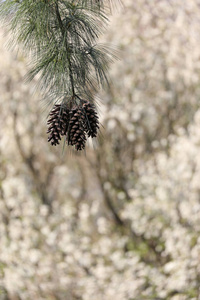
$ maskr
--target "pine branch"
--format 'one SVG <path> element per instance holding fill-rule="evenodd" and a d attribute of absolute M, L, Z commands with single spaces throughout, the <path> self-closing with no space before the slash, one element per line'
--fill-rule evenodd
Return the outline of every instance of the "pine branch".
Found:
<path fill-rule="evenodd" d="M 0 16 L 8 25 L 13 36 L 11 43 L 12 46 L 23 46 L 24 50 L 30 54 L 32 63 L 32 67 L 27 75 L 27 80 L 32 80 L 37 74 L 39 77 L 38 86 L 46 99 L 48 99 L 49 103 L 60 104 L 60 110 L 76 110 L 76 114 L 80 117 L 77 124 L 73 124 L 75 132 L 79 138 L 74 138 L 75 144 L 75 149 L 80 150 L 84 148 L 80 139 L 84 137 L 96 137 L 98 128 L 98 119 L 96 116 L 96 108 L 92 103 L 94 102 L 93 95 L 101 88 L 109 84 L 108 73 L 108 67 L 110 62 L 115 58 L 112 52 L 107 46 L 97 44 L 98 37 L 105 29 L 108 19 L 107 17 L 108 11 L 112 4 L 112 0 L 20 0 L 16 1 L 10 0 L 0 1 Z M 87 114 L 84 107 L 85 103 L 89 103 L 86 108 L 91 111 L 90 118 L 90 124 L 86 121 Z M 70 122 L 73 117 L 73 113 L 69 113 L 67 122 Z M 92 126 L 93 130 L 92 134 L 87 135 L 89 131 L 88 126 Z M 69 141 L 69 133 L 68 131 L 66 140 L 70 146 Z M 92 121 L 93 116 L 96 121 Z M 52 112 L 54 114 L 54 106 Z"/>
<path fill-rule="evenodd" d="M 67 38 L 66 40 L 65 37 L 65 32 L 63 24 L 61 18 L 59 11 L 58 3 L 56 0 L 55 6 L 57 19 L 58 19 L 59 26 L 63 37 L 63 39 L 65 39 L 65 43 L 67 55 L 68 64 L 69 68 L 69 73 L 72 90 L 73 96 L 74 98 L 75 95 L 74 82 L 71 63 L 70 57 L 69 50 L 67 43 Z"/>

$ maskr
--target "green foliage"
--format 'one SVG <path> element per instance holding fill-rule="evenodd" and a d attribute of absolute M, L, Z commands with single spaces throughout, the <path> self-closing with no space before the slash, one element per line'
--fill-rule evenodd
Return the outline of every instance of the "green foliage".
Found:
<path fill-rule="evenodd" d="M 37 74 L 39 77 L 39 86 L 50 103 L 60 101 L 71 101 L 77 97 L 85 98 L 92 100 L 95 92 L 108 83 L 107 71 L 109 62 L 112 61 L 113 55 L 111 50 L 107 47 L 103 45 L 97 44 L 97 39 L 104 29 L 108 21 L 107 17 L 108 9 L 111 5 L 111 2 L 92 0 L 73 0 L 69 1 L 55 0 L 24 0 L 18 1 L 9 0 L 0 2 L 0 15 L 8 25 L 12 33 L 11 46 L 22 46 L 26 53 L 28 52 L 31 56 L 32 66 L 27 76 L 27 80 L 32 80 Z"/>

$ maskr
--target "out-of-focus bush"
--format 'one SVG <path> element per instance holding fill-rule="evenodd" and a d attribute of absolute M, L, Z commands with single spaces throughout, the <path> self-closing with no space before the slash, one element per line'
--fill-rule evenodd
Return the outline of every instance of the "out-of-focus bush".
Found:
<path fill-rule="evenodd" d="M 34 83 L 26 86 L 22 81 L 26 70 L 24 58 L 20 56 L 16 59 L 14 53 L 9 53 L 3 45 L 5 38 L 1 37 L 0 76 L 0 227 L 0 270 L 1 300 L 24 300 L 35 299 L 60 300 L 93 299 L 140 300 L 144 299 L 179 300 L 197 300 L 200 296 L 200 115 L 199 105 L 200 91 L 200 5 L 198 0 L 182 1 L 150 0 L 126 0 L 120 13 L 113 16 L 109 32 L 105 38 L 118 47 L 120 60 L 111 67 L 111 76 L 113 83 L 108 91 L 98 94 L 102 101 L 99 106 L 102 124 L 102 134 L 95 149 L 89 147 L 85 156 L 72 155 L 66 150 L 53 148 L 47 143 L 45 133 L 45 118 L 47 110 L 39 100 L 40 96 L 34 93 Z"/>

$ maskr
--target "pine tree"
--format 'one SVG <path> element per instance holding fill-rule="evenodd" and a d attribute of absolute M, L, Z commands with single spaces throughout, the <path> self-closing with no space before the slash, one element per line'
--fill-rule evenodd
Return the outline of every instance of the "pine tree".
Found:
<path fill-rule="evenodd" d="M 31 57 L 32 67 L 27 75 L 27 79 L 32 80 L 37 74 L 39 77 L 39 87 L 45 97 L 52 106 L 47 123 L 49 136 L 48 139 L 52 145 L 58 145 L 62 135 L 66 137 L 66 141 L 68 145 L 74 146 L 76 150 L 81 150 L 85 148 L 85 143 L 88 137 L 96 137 L 99 126 L 98 116 L 94 102 L 94 96 L 97 91 L 109 82 L 107 72 L 109 63 L 113 60 L 114 56 L 112 52 L 107 46 L 97 43 L 98 37 L 104 30 L 108 21 L 108 11 L 111 6 L 111 0 L 6 0 L 0 2 L 0 15 L 8 25 L 12 35 L 11 45 L 18 46 L 22 46 L 26 53 L 29 53 Z"/>

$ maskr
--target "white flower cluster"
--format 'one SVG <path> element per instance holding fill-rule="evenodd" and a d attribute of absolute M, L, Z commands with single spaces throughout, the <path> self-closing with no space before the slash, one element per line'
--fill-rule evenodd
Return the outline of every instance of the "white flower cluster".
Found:
<path fill-rule="evenodd" d="M 99 139 L 96 149 L 88 148 L 86 157 L 72 156 L 65 148 L 64 155 L 60 149 L 52 148 L 46 141 L 43 114 L 44 107 L 39 101 L 39 95 L 34 94 L 34 84 L 27 85 L 22 82 L 26 69 L 23 56 L 17 58 L 3 47 L 6 38 L 0 37 L 0 90 L 0 258 L 0 300 L 30 300 L 34 299 L 43 300 L 112 300 L 200 300 L 200 116 L 200 25 L 200 0 L 159 0 L 124 0 L 124 7 L 112 19 L 110 29 L 105 39 L 118 46 L 120 60 L 114 63 L 111 69 L 111 78 L 114 84 L 100 96 L 105 102 L 100 107 L 103 137 Z"/>

